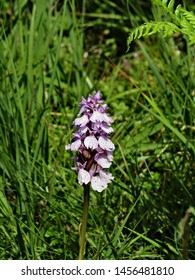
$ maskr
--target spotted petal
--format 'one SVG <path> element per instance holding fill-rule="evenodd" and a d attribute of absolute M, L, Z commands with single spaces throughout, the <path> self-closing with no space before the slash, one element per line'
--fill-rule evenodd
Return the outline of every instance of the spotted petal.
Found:
<path fill-rule="evenodd" d="M 78 118 L 77 117 L 73 123 L 77 126 L 83 127 L 84 126 L 89 122 L 88 116 L 86 115 L 81 116 L 83 117 Z"/>
<path fill-rule="evenodd" d="M 107 183 L 105 184 L 103 183 L 99 176 L 95 176 L 93 177 L 92 177 L 91 181 L 91 185 L 94 191 L 95 190 L 99 192 L 103 192 L 102 191 L 107 188 Z"/>
<path fill-rule="evenodd" d="M 71 148 L 71 144 L 69 144 L 65 146 L 66 151 L 67 150 L 70 150 Z"/>
<path fill-rule="evenodd" d="M 78 171 L 78 181 L 81 186 L 84 182 L 84 184 L 88 184 L 90 181 L 90 176 L 89 172 L 85 171 L 87 170 L 81 169 Z"/>
<path fill-rule="evenodd" d="M 73 151 L 78 151 L 81 145 L 81 140 L 79 139 L 75 141 L 70 145 L 70 149 Z"/>
<path fill-rule="evenodd" d="M 111 174 L 100 170 L 99 175 L 100 176 L 96 176 L 92 177 L 91 181 L 91 185 L 93 189 L 99 192 L 101 192 L 105 189 L 107 188 L 108 183 L 110 183 L 114 178 Z"/>
<path fill-rule="evenodd" d="M 95 156 L 95 159 L 98 164 L 103 168 L 108 168 L 110 167 L 112 162 L 111 163 L 111 159 L 110 161 L 107 156 L 103 154 L 101 155 L 97 154 L 97 156 Z"/>
<path fill-rule="evenodd" d="M 108 134 L 109 134 L 113 132 L 113 128 L 107 125 L 103 124 L 101 128 L 102 128 L 102 130 Z"/>
<path fill-rule="evenodd" d="M 103 122 L 104 120 L 104 114 L 98 111 L 94 111 L 91 117 L 90 118 L 91 121 L 93 122 L 100 121 L 98 122 Z"/>
<path fill-rule="evenodd" d="M 115 147 L 111 140 L 104 137 L 100 136 L 98 141 L 99 145 L 103 150 L 112 151 L 116 148 Z"/>
<path fill-rule="evenodd" d="M 94 149 L 96 149 L 98 146 L 98 141 L 95 136 L 91 135 L 93 136 L 87 136 L 84 141 L 84 144 L 87 149 L 89 148 Z"/>
<path fill-rule="evenodd" d="M 114 178 L 111 173 L 105 172 L 101 170 L 100 169 L 100 173 L 99 171 L 101 181 L 105 183 L 104 184 L 108 183 L 107 184 L 111 182 Z"/>
<path fill-rule="evenodd" d="M 103 113 L 99 111 L 94 111 L 90 118 L 91 121 L 94 122 L 98 121 L 100 122 L 104 122 L 108 123 L 108 124 L 113 122 L 112 118 L 111 118 L 105 113 Z"/>

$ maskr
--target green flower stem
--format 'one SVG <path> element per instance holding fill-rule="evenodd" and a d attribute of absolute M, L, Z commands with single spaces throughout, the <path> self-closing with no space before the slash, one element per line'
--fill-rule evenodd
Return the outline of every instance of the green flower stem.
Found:
<path fill-rule="evenodd" d="M 85 186 L 84 187 L 84 198 L 83 211 L 81 227 L 80 236 L 80 243 L 79 256 L 79 260 L 83 260 L 84 259 L 86 244 L 86 234 L 87 224 L 88 216 L 89 202 L 90 186 L 89 184 Z"/>

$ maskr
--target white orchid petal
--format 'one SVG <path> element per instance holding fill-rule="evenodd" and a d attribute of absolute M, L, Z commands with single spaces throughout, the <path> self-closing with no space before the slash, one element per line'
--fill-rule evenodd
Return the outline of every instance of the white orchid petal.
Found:
<path fill-rule="evenodd" d="M 81 145 L 81 140 L 79 139 L 75 141 L 71 144 L 71 150 L 73 151 L 77 151 Z"/>
<path fill-rule="evenodd" d="M 107 184 L 111 182 L 114 178 L 111 173 L 105 172 L 101 170 L 100 169 L 99 175 L 100 173 L 100 179 L 106 183 L 107 183 Z"/>
<path fill-rule="evenodd" d="M 106 113 L 103 113 L 103 117 L 105 122 L 109 123 L 113 123 L 113 119 L 109 117 Z"/>
<path fill-rule="evenodd" d="M 116 148 L 115 147 L 111 140 L 103 137 L 101 136 L 100 135 L 98 142 L 99 142 L 99 146 L 103 149 L 108 151 L 112 151 Z"/>
<path fill-rule="evenodd" d="M 88 116 L 86 115 L 81 116 L 83 117 L 77 118 L 75 119 L 74 123 L 75 125 L 83 127 L 84 126 L 89 122 Z"/>
<path fill-rule="evenodd" d="M 81 134 L 85 134 L 87 131 L 88 130 L 90 129 L 86 126 L 84 126 L 79 128 L 79 133 Z"/>
<path fill-rule="evenodd" d="M 112 118 L 111 118 L 105 113 L 103 113 L 99 111 L 94 111 L 91 117 L 90 118 L 91 121 L 94 122 L 98 121 L 100 122 L 104 122 L 109 124 L 113 122 Z"/>
<path fill-rule="evenodd" d="M 102 168 L 109 168 L 111 165 L 111 161 L 106 158 L 105 156 L 101 156 L 97 158 L 96 161 Z"/>
<path fill-rule="evenodd" d="M 103 131 L 109 134 L 113 132 L 113 128 L 108 126 L 102 125 L 102 127 L 101 127 Z"/>
<path fill-rule="evenodd" d="M 99 176 L 94 176 L 96 177 L 92 177 L 91 181 L 91 185 L 94 191 L 95 190 L 99 192 L 103 192 L 102 191 L 107 188 L 107 184 L 103 183 Z"/>
<path fill-rule="evenodd" d="M 66 151 L 67 150 L 70 150 L 71 149 L 71 145 L 69 144 L 65 146 Z"/>
<path fill-rule="evenodd" d="M 90 176 L 89 172 L 85 171 L 87 170 L 81 169 L 78 171 L 78 181 L 81 186 L 84 182 L 84 184 L 88 184 L 90 181 Z"/>
<path fill-rule="evenodd" d="M 87 136 L 84 141 L 84 144 L 87 149 L 89 148 L 94 149 L 96 149 L 98 146 L 98 141 L 95 136 Z"/>
<path fill-rule="evenodd" d="M 102 114 L 102 113 L 98 111 L 94 111 L 91 117 L 90 118 L 91 121 L 94 122 L 98 121 L 101 122 L 104 120 L 104 114 Z"/>

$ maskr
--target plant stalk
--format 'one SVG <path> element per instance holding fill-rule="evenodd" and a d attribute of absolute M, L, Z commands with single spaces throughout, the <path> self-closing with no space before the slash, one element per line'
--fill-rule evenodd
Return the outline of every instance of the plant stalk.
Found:
<path fill-rule="evenodd" d="M 90 187 L 89 183 L 88 185 L 84 186 L 84 197 L 83 210 L 82 221 L 81 225 L 79 245 L 80 245 L 79 252 L 79 260 L 83 260 L 84 259 L 86 244 L 86 233 L 88 217 L 89 201 Z"/>

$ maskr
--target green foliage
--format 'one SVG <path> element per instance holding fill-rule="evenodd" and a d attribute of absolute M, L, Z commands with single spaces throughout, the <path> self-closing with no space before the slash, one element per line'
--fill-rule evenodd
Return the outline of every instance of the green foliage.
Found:
<path fill-rule="evenodd" d="M 158 22 L 152 21 L 154 22 L 149 22 L 142 25 L 138 27 L 131 31 L 129 36 L 128 39 L 128 45 L 135 39 L 140 39 L 141 37 L 148 36 L 154 34 L 158 32 L 162 32 L 163 33 L 163 37 L 166 37 L 174 32 L 178 31 L 179 33 L 180 29 L 173 23 L 169 22 Z"/>
<path fill-rule="evenodd" d="M 70 142 L 72 131 L 72 122 L 79 109 L 78 104 L 83 96 L 100 89 L 109 107 L 109 113 L 115 119 L 112 139 L 116 146 L 113 165 L 110 170 L 115 178 L 114 182 L 101 194 L 91 191 L 88 224 L 86 259 L 170 259 L 195 258 L 195 220 L 194 216 L 195 200 L 194 148 L 195 130 L 195 82 L 194 78 L 195 66 L 195 46 L 188 44 L 187 32 L 193 36 L 194 21 L 192 12 L 187 12 L 190 6 L 174 8 L 174 2 L 158 1 L 157 5 L 151 7 L 149 1 L 133 1 L 129 0 L 109 1 L 24 1 L 0 1 L 1 44 L 0 49 L 0 235 L 0 259 L 78 259 L 79 230 L 82 212 L 83 189 L 77 182 L 75 171 L 71 170 L 73 163 L 72 154 L 63 147 Z M 125 44 L 129 29 L 140 26 L 134 39 L 146 33 L 154 35 L 148 40 L 134 42 L 130 51 L 126 54 Z M 148 22 L 148 27 L 140 25 L 144 22 Z M 185 32 L 185 20 L 188 26 Z"/>
<path fill-rule="evenodd" d="M 157 21 L 147 22 L 142 25 L 131 30 L 127 41 L 128 45 L 129 46 L 134 39 L 139 39 L 142 37 L 148 36 L 154 34 L 158 32 L 162 32 L 163 37 L 166 37 L 173 34 L 175 32 L 180 32 L 185 35 L 189 36 L 189 40 L 190 44 L 194 44 L 195 42 L 195 17 L 194 13 L 188 11 L 180 5 L 177 6 L 174 11 L 174 7 L 175 1 L 173 0 L 169 1 L 153 0 L 152 2 L 163 10 L 165 14 L 170 16 L 170 21 Z"/>

